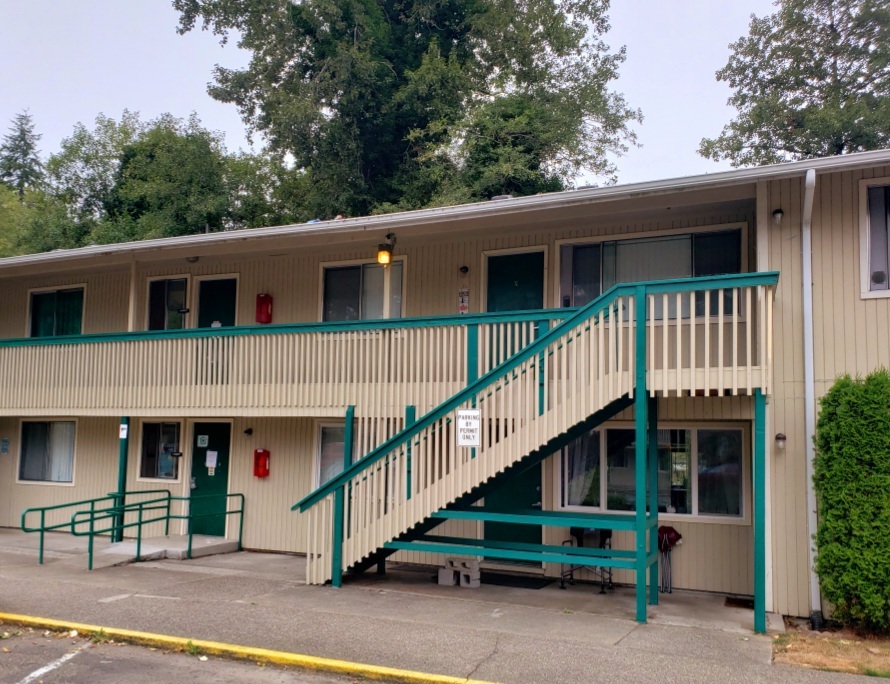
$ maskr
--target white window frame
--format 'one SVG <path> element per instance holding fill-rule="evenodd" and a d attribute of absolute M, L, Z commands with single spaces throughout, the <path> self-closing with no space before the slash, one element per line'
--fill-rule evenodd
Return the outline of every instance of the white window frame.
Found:
<path fill-rule="evenodd" d="M 189 309 L 186 321 L 187 324 L 182 329 L 188 329 L 194 327 L 190 318 L 194 309 L 192 307 L 193 288 L 192 281 L 193 276 L 189 273 L 173 274 L 147 277 L 145 283 L 145 291 L 144 330 L 149 332 L 150 314 L 150 291 L 152 282 L 163 280 L 171 280 L 186 279 L 186 292 L 185 301 Z"/>
<path fill-rule="evenodd" d="M 175 419 L 153 418 L 146 418 L 139 421 L 138 441 L 136 445 L 138 453 L 136 476 L 136 481 L 140 482 L 163 483 L 169 485 L 177 485 L 182 483 L 183 479 L 183 463 L 184 457 L 181 457 L 177 466 L 177 476 L 175 479 L 169 478 L 151 478 L 142 476 L 143 444 L 143 434 L 145 423 L 175 423 L 179 425 L 179 451 L 184 454 L 185 426 L 182 420 Z M 230 459 L 231 464 L 231 454 Z"/>
<path fill-rule="evenodd" d="M 64 284 L 49 286 L 45 286 L 34 288 L 28 288 L 26 295 L 26 305 L 27 315 L 25 325 L 24 337 L 31 338 L 31 334 L 32 318 L 33 314 L 31 305 L 32 301 L 32 294 L 36 294 L 64 290 L 83 289 L 82 326 L 81 334 L 85 334 L 88 290 L 87 283 L 81 281 L 80 283 Z"/>
<path fill-rule="evenodd" d="M 890 176 L 877 178 L 861 179 L 859 183 L 859 209 L 860 295 L 861 299 L 875 299 L 890 298 L 890 289 L 871 291 L 870 286 L 870 231 L 867 194 L 870 187 L 890 186 Z"/>
<path fill-rule="evenodd" d="M 546 309 L 550 297 L 549 286 L 550 281 L 549 272 L 549 244 L 522 247 L 487 250 L 481 252 L 480 310 L 487 313 L 488 261 L 491 256 L 496 257 L 539 252 L 543 252 L 543 285 L 542 308 Z"/>
<path fill-rule="evenodd" d="M 747 222 L 733 222 L 721 224 L 714 224 L 703 226 L 691 226 L 678 228 L 649 231 L 637 231 L 629 233 L 615 233 L 586 237 L 577 237 L 555 240 L 555 256 L 556 262 L 552 280 L 556 307 L 561 309 L 561 302 L 563 294 L 561 290 L 561 276 L 562 266 L 561 255 L 563 246 L 581 246 L 611 242 L 620 242 L 626 240 L 655 239 L 680 235 L 706 233 L 725 232 L 733 230 L 741 230 L 741 268 L 742 274 L 748 272 L 749 264 L 749 227 Z"/>
<path fill-rule="evenodd" d="M 19 420 L 18 441 L 18 456 L 15 468 L 16 484 L 25 485 L 49 486 L 58 487 L 74 487 L 76 483 L 76 469 L 79 426 L 77 418 L 71 417 L 37 417 Z M 22 480 L 20 477 L 24 444 L 23 437 L 24 423 L 52 423 L 54 422 L 73 422 L 75 426 L 74 431 L 74 446 L 72 454 L 71 476 L 71 482 L 42 481 L 32 480 Z"/>
<path fill-rule="evenodd" d="M 753 486 L 751 468 L 752 459 L 750 434 L 751 426 L 749 422 L 719 421 L 712 422 L 692 421 L 665 421 L 658 424 L 658 430 L 691 430 L 690 457 L 690 482 L 689 495 L 694 512 L 683 514 L 658 512 L 659 521 L 672 522 L 684 522 L 746 526 L 751 526 Z M 711 430 L 742 430 L 742 516 L 726 516 L 698 513 L 698 431 Z M 633 421 L 610 421 L 594 428 L 599 431 L 600 447 L 600 507 L 562 504 L 562 489 L 565 477 L 562 460 L 562 449 L 554 455 L 556 472 L 553 491 L 557 510 L 615 515 L 629 515 L 633 511 L 613 511 L 606 508 L 608 486 L 608 465 L 605 433 L 610 429 L 631 430 L 635 427 Z"/>
<path fill-rule="evenodd" d="M 315 455 L 314 462 L 313 477 L 314 489 L 318 489 L 321 485 L 320 479 L 321 473 L 322 441 L 322 432 L 324 428 L 345 428 L 346 424 L 344 420 L 333 420 L 328 419 L 324 420 L 316 420 L 315 435 L 315 446 L 314 451 Z M 354 451 L 354 443 L 353 445 L 353 453 Z"/>
<path fill-rule="evenodd" d="M 194 312 L 194 319 L 188 327 L 196 329 L 198 317 L 200 313 L 199 306 L 199 295 L 201 282 L 215 280 L 221 280 L 234 279 L 236 283 L 235 314 L 235 321 L 234 326 L 242 325 L 239 319 L 239 314 L 241 295 L 240 273 L 231 273 L 227 274 L 211 274 L 207 275 L 193 276 L 194 286 L 190 280 L 187 284 L 187 293 L 186 298 L 189 303 L 190 316 Z"/>
<path fill-rule="evenodd" d="M 318 304 L 318 322 L 324 322 L 324 282 L 326 269 L 355 266 L 374 265 L 379 265 L 375 259 L 356 259 L 348 260 L 321 262 L 319 271 Z M 371 322 L 375 320 L 392 320 L 391 301 L 391 277 L 392 269 L 385 267 L 384 290 L 384 301 L 386 316 L 382 319 L 361 319 L 351 322 Z M 392 256 L 392 263 L 402 263 L 402 283 L 401 318 L 407 317 L 406 311 L 407 305 L 407 255 Z"/>

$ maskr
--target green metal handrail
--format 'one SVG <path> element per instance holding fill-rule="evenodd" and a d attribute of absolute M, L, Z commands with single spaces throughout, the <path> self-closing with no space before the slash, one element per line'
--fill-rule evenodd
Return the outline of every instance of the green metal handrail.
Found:
<path fill-rule="evenodd" d="M 94 540 L 96 536 L 111 535 L 130 528 L 136 527 L 136 562 L 140 560 L 143 526 L 163 522 L 165 526 L 164 536 L 169 535 L 170 520 L 193 520 L 217 515 L 221 513 L 192 514 L 176 515 L 171 513 L 171 503 L 176 502 L 189 502 L 200 499 L 205 500 L 222 498 L 239 500 L 240 508 L 231 511 L 226 503 L 225 516 L 239 514 L 238 551 L 242 549 L 245 497 L 241 493 L 205 495 L 190 497 L 173 497 L 168 490 L 143 490 L 122 493 L 126 497 L 141 495 L 161 495 L 157 498 L 119 504 L 122 494 L 115 492 L 103 497 L 56 505 L 26 509 L 22 514 L 21 531 L 28 533 L 39 533 L 39 564 L 43 564 L 45 535 L 47 531 L 66 530 L 75 537 L 87 536 L 88 569 L 93 570 Z M 47 512 L 77 507 L 89 507 L 84 510 L 75 511 L 66 521 L 50 525 L 45 524 Z M 193 542 L 192 524 L 189 524 L 187 558 L 191 559 Z M 28 525 L 28 516 L 40 515 L 40 524 L 34 528 Z M 137 519 L 129 524 L 124 516 L 135 511 Z M 164 512 L 156 516 L 151 513 L 159 510 Z M 112 521 L 107 525 L 100 525 L 105 521 Z"/>
<path fill-rule="evenodd" d="M 169 520 L 189 520 L 188 535 L 187 558 L 192 559 L 193 534 L 191 521 L 200 518 L 215 516 L 221 514 L 216 512 L 195 515 L 190 512 L 183 515 L 170 514 L 170 503 L 178 501 L 190 503 L 195 500 L 226 499 L 236 498 L 240 500 L 240 508 L 229 511 L 227 503 L 224 515 L 239 514 L 238 550 L 242 550 L 243 520 L 245 497 L 242 493 L 204 495 L 191 497 L 173 497 L 165 490 L 167 497 L 160 499 L 116 505 L 103 509 L 76 512 L 71 518 L 70 527 L 72 536 L 88 536 L 88 569 L 93 570 L 93 542 L 95 535 L 112 534 L 136 526 L 136 548 L 135 561 L 139 562 L 141 557 L 142 531 L 144 526 L 156 522 L 165 522 L 165 536 L 169 534 Z M 145 513 L 154 510 L 165 510 L 164 514 L 157 517 L 145 518 Z M 129 523 L 123 522 L 127 513 L 136 511 L 137 520 Z M 109 526 L 96 529 L 96 523 L 106 520 L 113 521 Z M 85 531 L 77 531 L 80 525 L 88 525 Z M 80 516 L 89 516 L 80 520 Z"/>
<path fill-rule="evenodd" d="M 117 493 L 111 493 L 107 496 L 56 505 L 29 508 L 23 511 L 21 518 L 21 530 L 26 533 L 39 533 L 40 537 L 39 546 L 39 564 L 43 564 L 45 532 L 71 528 L 71 519 L 52 525 L 46 525 L 46 512 L 84 506 L 89 506 L 91 510 L 96 510 L 96 505 L 102 502 L 116 502 L 121 495 Z M 124 495 L 132 495 L 165 494 L 169 497 L 169 491 L 165 490 L 140 490 L 142 491 L 125 492 Z M 40 514 L 40 524 L 36 527 L 28 527 L 28 515 Z"/>
<path fill-rule="evenodd" d="M 160 498 L 146 501 L 130 502 L 120 505 L 116 502 L 119 497 L 115 496 L 115 504 L 106 508 L 97 510 L 92 508 L 87 511 L 78 511 L 73 514 L 70 521 L 70 531 L 73 536 L 88 536 L 88 570 L 93 570 L 94 544 L 95 537 L 105 534 L 113 535 L 131 527 L 137 527 L 137 541 L 136 560 L 138 561 L 141 555 L 142 527 L 155 522 L 165 522 L 165 535 L 169 534 L 170 505 L 173 498 L 167 490 L 161 490 L 167 495 Z M 137 522 L 125 523 L 125 514 L 133 511 L 137 511 Z M 154 511 L 163 510 L 165 514 L 147 519 L 143 518 L 145 511 Z M 105 520 L 113 520 L 112 525 L 96 529 L 96 523 Z M 78 525 L 88 525 L 87 531 L 78 531 Z M 85 519 L 80 519 L 81 516 L 90 516 Z"/>
<path fill-rule="evenodd" d="M 552 328 L 520 351 L 445 401 L 412 424 L 396 434 L 326 483 L 293 505 L 291 509 L 303 512 L 343 486 L 359 473 L 369 468 L 392 451 L 461 405 L 530 358 L 545 351 L 548 346 L 576 326 L 588 321 L 612 304 L 617 297 L 622 296 L 677 293 L 765 285 L 775 285 L 778 281 L 779 271 L 652 281 L 615 285 L 600 296 L 581 308 L 570 312 L 561 323 Z"/>
<path fill-rule="evenodd" d="M 0 348 L 13 347 L 80 344 L 170 339 L 316 333 L 325 331 L 330 333 L 466 325 L 540 321 L 564 318 L 578 310 L 574 308 L 560 308 L 523 311 L 480 313 L 451 316 L 435 316 L 374 320 L 297 323 L 241 326 L 218 328 L 200 328 L 170 331 L 163 330 L 155 331 L 120 332 L 35 338 L 13 338 L 0 340 Z"/>

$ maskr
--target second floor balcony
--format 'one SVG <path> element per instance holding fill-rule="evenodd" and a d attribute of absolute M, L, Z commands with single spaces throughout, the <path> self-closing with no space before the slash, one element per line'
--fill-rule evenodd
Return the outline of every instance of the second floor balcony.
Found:
<path fill-rule="evenodd" d="M 558 325 L 577 309 L 550 310 L 337 323 L 316 323 L 110 334 L 0 341 L 0 416 L 221 416 L 244 415 L 287 416 L 339 416 L 352 404 L 380 416 L 401 416 L 410 404 L 422 412 L 434 407 L 535 340 L 541 332 Z M 571 363 L 590 363 L 630 373 L 640 361 L 638 330 L 644 328 L 647 388 L 661 396 L 747 394 L 757 387 L 768 391 L 772 351 L 772 305 L 777 273 L 745 274 L 619 285 L 602 296 L 611 302 L 589 318 L 599 341 L 592 359 L 569 357 Z M 548 376 L 546 359 L 540 360 L 541 391 L 559 392 L 554 376 Z"/>

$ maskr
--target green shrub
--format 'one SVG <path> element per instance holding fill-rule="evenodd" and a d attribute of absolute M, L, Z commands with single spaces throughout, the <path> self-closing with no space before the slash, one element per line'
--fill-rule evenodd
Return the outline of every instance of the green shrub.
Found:
<path fill-rule="evenodd" d="M 824 597 L 836 607 L 834 618 L 856 627 L 885 632 L 890 631 L 890 373 L 880 369 L 863 379 L 840 378 L 823 398 L 816 433 L 815 485 L 819 504 L 819 521 L 816 537 L 816 568 Z"/>

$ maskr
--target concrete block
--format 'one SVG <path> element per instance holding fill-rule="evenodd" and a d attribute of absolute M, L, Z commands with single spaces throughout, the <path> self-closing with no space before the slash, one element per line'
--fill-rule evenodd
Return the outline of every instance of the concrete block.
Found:
<path fill-rule="evenodd" d="M 479 566 L 479 559 L 461 559 L 459 567 L 462 572 L 473 572 L 478 574 L 480 569 Z"/>
<path fill-rule="evenodd" d="M 481 584 L 481 580 L 478 574 L 474 576 L 470 573 L 460 573 L 460 586 L 463 588 L 479 588 Z"/>
<path fill-rule="evenodd" d="M 458 584 L 458 573 L 454 570 L 450 568 L 439 568 L 438 573 L 438 584 L 445 586 L 453 586 Z"/>

